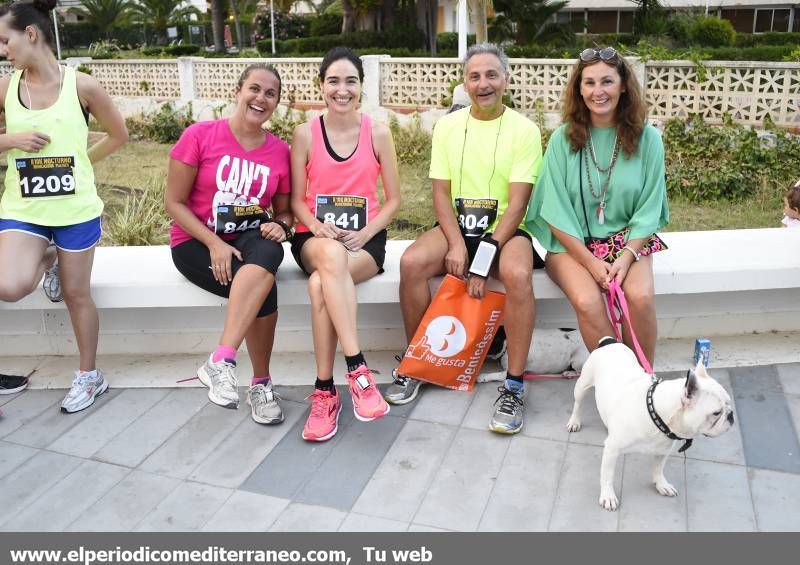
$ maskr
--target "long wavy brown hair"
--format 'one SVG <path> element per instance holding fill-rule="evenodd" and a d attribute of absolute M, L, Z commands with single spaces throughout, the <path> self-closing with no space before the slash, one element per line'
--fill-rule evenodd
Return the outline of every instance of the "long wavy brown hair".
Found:
<path fill-rule="evenodd" d="M 638 82 L 631 68 L 625 60 L 618 54 L 604 63 L 615 68 L 620 76 L 625 90 L 620 96 L 616 111 L 617 134 L 624 154 L 629 158 L 637 149 L 639 140 L 645 124 L 646 109 Z M 591 124 L 589 110 L 580 93 L 583 68 L 600 63 L 602 59 L 598 58 L 588 62 L 579 59 L 573 68 L 565 90 L 562 106 L 562 120 L 567 125 L 566 134 L 573 151 L 577 152 L 587 143 L 588 129 Z"/>

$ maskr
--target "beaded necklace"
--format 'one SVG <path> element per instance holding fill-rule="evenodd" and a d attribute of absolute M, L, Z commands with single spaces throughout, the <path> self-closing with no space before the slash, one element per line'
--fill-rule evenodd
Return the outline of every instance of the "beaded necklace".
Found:
<path fill-rule="evenodd" d="M 618 136 L 615 135 L 614 146 L 613 152 L 609 166 L 604 168 L 598 164 L 594 148 L 591 133 L 589 129 L 588 134 L 587 149 L 584 153 L 584 161 L 589 189 L 592 195 L 600 201 L 597 211 L 598 222 L 601 226 L 605 223 L 604 213 L 611 175 L 616 164 L 620 147 Z M 591 169 L 595 169 L 594 170 L 597 180 L 599 191 L 596 191 L 592 179 Z M 606 174 L 605 182 L 601 182 L 600 177 L 600 173 Z M 589 162 L 590 156 L 592 163 L 591 168 Z"/>

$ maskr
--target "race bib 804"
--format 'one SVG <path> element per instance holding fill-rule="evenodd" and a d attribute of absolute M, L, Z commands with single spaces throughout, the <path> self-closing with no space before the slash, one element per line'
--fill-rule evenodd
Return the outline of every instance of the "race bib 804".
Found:
<path fill-rule="evenodd" d="M 343 195 L 317 195 L 315 216 L 320 222 L 333 224 L 342 229 L 356 231 L 363 229 L 367 222 L 368 214 L 368 203 L 366 197 Z"/>
<path fill-rule="evenodd" d="M 468 237 L 481 237 L 494 222 L 497 216 L 498 208 L 498 201 L 495 199 L 479 199 L 455 198 L 455 206 L 460 227 L 463 234 Z"/>
<path fill-rule="evenodd" d="M 73 171 L 75 164 L 74 156 L 50 156 L 48 157 L 31 157 L 15 159 L 17 171 L 18 171 L 21 194 L 23 198 L 49 197 L 74 195 L 76 187 Z"/>

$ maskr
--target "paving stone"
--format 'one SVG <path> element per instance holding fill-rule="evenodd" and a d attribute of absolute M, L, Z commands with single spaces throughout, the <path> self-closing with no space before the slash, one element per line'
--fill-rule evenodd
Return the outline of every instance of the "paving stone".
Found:
<path fill-rule="evenodd" d="M 233 493 L 230 489 L 190 482 L 183 482 L 135 527 L 135 531 L 149 531 L 153 532 L 176 531 L 198 531 L 210 520 L 230 497 Z"/>
<path fill-rule="evenodd" d="M 403 418 L 386 416 L 377 420 L 369 422 L 354 421 L 343 433 L 343 437 L 330 455 L 321 463 L 315 476 L 308 481 L 297 494 L 294 499 L 299 502 L 350 510 L 406 422 Z"/>
<path fill-rule="evenodd" d="M 155 405 L 107 444 L 94 455 L 95 459 L 136 468 L 146 457 L 158 448 L 204 406 L 208 404 L 206 388 L 174 389 L 160 402 Z"/>
<path fill-rule="evenodd" d="M 62 531 L 82 513 L 104 495 L 130 473 L 130 469 L 95 461 L 84 461 L 80 466 L 53 486 L 5 525 L 19 531 Z"/>
<path fill-rule="evenodd" d="M 730 393 L 734 409 L 734 423 L 730 430 L 722 435 L 714 438 L 699 436 L 695 439 L 691 449 L 686 452 L 687 457 L 711 461 L 744 465 L 745 459 L 739 420 L 736 409 L 736 402 L 730 382 L 730 378 L 727 370 L 712 369 L 708 372 Z"/>
<path fill-rule="evenodd" d="M 320 466 L 337 448 L 354 420 L 351 400 L 349 394 L 345 395 L 340 388 L 343 408 L 339 417 L 337 434 L 326 442 L 308 442 L 302 439 L 302 432 L 308 412 L 308 406 L 301 414 L 299 419 L 241 486 L 239 489 L 282 498 L 293 499 L 309 480 L 315 480 Z"/>
<path fill-rule="evenodd" d="M 157 473 L 177 478 L 186 478 L 212 453 L 219 449 L 224 449 L 223 443 L 240 423 L 250 416 L 250 411 L 243 406 L 236 410 L 230 410 L 210 403 L 205 406 L 140 465 L 141 470 Z"/>
<path fill-rule="evenodd" d="M 106 393 L 96 397 L 94 404 L 88 408 L 76 413 L 62 413 L 58 407 L 53 406 L 28 422 L 11 434 L 3 438 L 9 441 L 35 447 L 45 447 L 49 445 L 62 435 L 95 413 L 117 396 L 122 391 L 110 388 Z M 65 391 L 59 391 L 62 399 Z M 9 407 L 13 406 L 13 402 Z"/>
<path fill-rule="evenodd" d="M 437 528 L 421 524 L 411 524 L 407 531 L 409 532 L 426 533 L 447 532 L 451 532 L 454 530 L 449 530 L 442 528 Z"/>
<path fill-rule="evenodd" d="M 754 531 L 756 526 L 753 514 L 753 507 L 747 477 L 747 471 L 745 467 L 727 464 L 686 459 L 686 466 L 688 525 L 688 530 L 693 532 L 712 531 Z"/>
<path fill-rule="evenodd" d="M 336 532 L 346 517 L 346 512 L 331 508 L 300 503 L 291 503 L 281 514 L 269 530 L 273 532 Z"/>
<path fill-rule="evenodd" d="M 800 395 L 786 395 L 786 400 L 794 425 L 795 432 L 797 436 L 800 436 Z"/>
<path fill-rule="evenodd" d="M 58 412 L 65 393 L 59 390 L 27 390 L 22 393 L 10 397 L 10 401 L 3 405 L 3 417 L 0 421 L 0 438 L 4 438 L 26 424 L 39 416 L 46 411 Z"/>
<path fill-rule="evenodd" d="M 179 485 L 180 480 L 134 470 L 125 477 L 106 494 L 80 515 L 68 526 L 67 531 L 130 531 L 141 521 Z"/>
<path fill-rule="evenodd" d="M 236 489 L 248 478 L 253 471 L 292 428 L 305 412 L 305 406 L 292 402 L 281 402 L 285 421 L 275 425 L 264 425 L 256 423 L 248 416 L 236 428 L 188 477 L 192 480 Z M 250 407 L 245 404 L 238 409 L 250 411 Z"/>
<path fill-rule="evenodd" d="M 16 468 L 35 455 L 39 450 L 25 446 L 0 441 L 0 478 L 11 472 Z"/>
<path fill-rule="evenodd" d="M 290 500 L 241 491 L 236 491 L 207 523 L 203 526 L 202 530 L 208 532 L 265 532 L 276 520 L 289 504 Z"/>
<path fill-rule="evenodd" d="M 518 436 L 513 437 L 479 527 L 480 531 L 546 531 L 556 492 L 559 476 L 566 450 L 565 443 Z"/>
<path fill-rule="evenodd" d="M 167 395 L 169 391 L 165 389 L 128 389 L 123 391 L 114 398 L 64 434 L 51 444 L 48 449 L 80 457 L 87 458 L 95 453 Z"/>
<path fill-rule="evenodd" d="M 739 422 L 742 434 L 745 457 L 748 466 L 800 474 L 800 447 L 786 400 L 774 366 L 733 368 L 730 371 Z"/>
<path fill-rule="evenodd" d="M 478 430 L 487 431 L 494 409 L 494 403 L 499 394 L 497 390 L 499 383 L 494 382 L 476 384 L 472 392 L 473 398 L 461 423 L 461 427 Z"/>
<path fill-rule="evenodd" d="M 607 434 L 607 430 L 599 414 L 596 403 L 595 396 L 595 391 L 593 387 L 587 392 L 581 407 L 581 420 L 582 424 L 581 428 L 578 432 L 568 433 L 568 442 L 603 447 Z M 571 394 L 569 402 L 566 419 L 563 419 L 562 425 L 566 429 L 566 424 L 569 419 L 574 401 L 574 397 L 571 390 Z M 642 402 L 646 401 L 643 397 Z M 575 381 L 570 381 L 574 384 Z"/>
<path fill-rule="evenodd" d="M 353 507 L 354 512 L 405 522 L 410 521 L 417 510 L 455 434 L 455 429 L 448 426 L 427 422 L 412 420 L 408 421 L 377 468 Z"/>
<path fill-rule="evenodd" d="M 0 507 L 2 511 L 0 518 L 0 525 L 3 526 L 13 520 L 14 516 L 31 503 L 47 493 L 53 485 L 70 473 L 82 463 L 80 459 L 56 453 L 42 451 L 32 457 L 4 477 L 4 484 L 14 485 L 14 489 L 0 489 Z"/>
<path fill-rule="evenodd" d="M 791 394 L 800 395 L 800 363 L 792 363 L 790 364 L 781 364 L 775 366 L 778 373 L 780 382 L 784 393 Z"/>
<path fill-rule="evenodd" d="M 600 492 L 599 479 L 602 448 L 595 446 L 570 443 L 567 448 L 564 464 L 560 472 L 561 477 L 548 529 L 552 531 L 617 531 L 619 513 L 605 510 L 598 503 Z M 625 500 L 620 497 L 624 460 L 622 456 L 618 461 L 614 483 L 616 492 L 621 504 L 625 505 Z"/>
<path fill-rule="evenodd" d="M 657 492 L 652 481 L 652 472 L 653 456 L 635 453 L 625 454 L 624 471 L 621 499 L 623 502 L 618 510 L 620 531 L 654 532 L 682 532 L 687 530 L 687 514 L 685 468 L 683 457 L 670 457 L 666 465 L 665 474 L 666 478 L 678 491 L 677 497 L 664 497 Z"/>
<path fill-rule="evenodd" d="M 510 443 L 510 437 L 479 430 L 459 429 L 415 517 L 413 522 L 462 531 L 473 531 L 477 528 L 500 471 L 502 463 Z"/>
<path fill-rule="evenodd" d="M 559 441 L 567 441 L 569 437 L 566 427 L 573 404 L 573 398 L 574 380 L 558 379 L 549 379 L 545 380 L 530 380 L 526 382 L 527 392 L 524 417 L 524 426 L 521 433 L 526 436 Z M 584 414 L 588 416 L 588 412 L 596 409 L 593 404 L 587 402 L 584 406 Z M 487 408 L 485 417 L 487 426 L 490 417 L 492 408 Z"/>
<path fill-rule="evenodd" d="M 412 419 L 455 426 L 459 426 L 476 394 L 452 390 L 433 385 L 422 385 L 417 399 L 412 403 L 413 409 L 410 415 Z"/>
<path fill-rule="evenodd" d="M 761 469 L 749 469 L 748 473 L 757 523 L 759 531 L 775 531 L 796 532 L 800 531 L 800 476 L 796 475 Z"/>
<path fill-rule="evenodd" d="M 403 522 L 359 514 L 349 513 L 343 522 L 338 531 L 343 532 L 403 532 L 407 530 L 409 523 Z"/>

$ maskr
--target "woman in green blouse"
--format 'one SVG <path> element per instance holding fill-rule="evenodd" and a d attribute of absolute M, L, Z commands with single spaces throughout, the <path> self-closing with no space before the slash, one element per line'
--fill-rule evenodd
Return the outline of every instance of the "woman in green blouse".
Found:
<path fill-rule="evenodd" d="M 575 310 L 581 334 L 588 349 L 593 350 L 601 337 L 614 334 L 603 302 L 603 291 L 614 278 L 621 284 L 629 304 L 633 326 L 646 357 L 652 365 L 657 334 L 652 261 L 651 253 L 665 248 L 654 233 L 668 223 L 663 144 L 659 132 L 645 121 L 646 110 L 636 78 L 628 64 L 613 48 L 583 50 L 570 76 L 563 100 L 563 125 L 554 132 L 549 141 L 543 167 L 528 209 L 526 225 L 547 250 L 546 269 L 551 278 L 564 292 Z M 623 332 L 625 344 L 631 345 L 630 336 Z"/>

